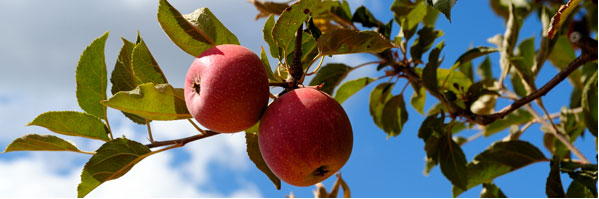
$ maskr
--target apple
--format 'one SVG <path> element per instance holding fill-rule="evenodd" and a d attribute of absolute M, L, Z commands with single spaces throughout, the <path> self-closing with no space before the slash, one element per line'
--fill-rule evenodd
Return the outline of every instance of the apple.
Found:
<path fill-rule="evenodd" d="M 322 181 L 338 171 L 348 160 L 352 151 L 353 141 L 353 133 L 349 118 L 339 103 L 326 93 L 313 88 L 299 88 L 286 93 L 275 100 L 266 110 L 260 122 L 258 135 L 260 151 L 266 163 L 276 176 L 288 184 L 299 186 L 309 186 Z"/>
<path fill-rule="evenodd" d="M 184 88 L 184 94 L 187 108 L 191 115 L 202 125 L 207 128 L 218 132 L 227 133 L 238 132 L 247 129 L 257 122 L 267 105 L 269 97 L 269 90 L 268 79 L 263 64 L 256 54 L 243 46 L 226 44 L 213 47 L 205 51 L 194 60 L 187 73 Z"/>

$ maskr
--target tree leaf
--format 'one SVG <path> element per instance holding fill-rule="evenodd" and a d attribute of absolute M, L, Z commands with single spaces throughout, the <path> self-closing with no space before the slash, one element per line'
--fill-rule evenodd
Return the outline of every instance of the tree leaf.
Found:
<path fill-rule="evenodd" d="M 253 4 L 259 12 L 254 19 L 257 20 L 261 18 L 266 17 L 270 15 L 280 15 L 283 11 L 285 9 L 289 6 L 288 3 L 283 3 L 266 1 L 258 0 L 249 0 L 249 2 Z"/>
<path fill-rule="evenodd" d="M 552 17 L 548 33 L 549 38 L 553 38 L 571 13 L 572 13 L 582 0 L 570 0 L 564 5 L 560 6 L 560 7 L 556 14 Z"/>
<path fill-rule="evenodd" d="M 147 147 L 137 142 L 123 138 L 118 138 L 102 145 L 84 166 L 81 178 L 81 182 L 77 187 L 78 197 L 83 197 L 93 190 L 101 184 L 107 181 L 119 178 L 125 174 L 136 164 L 150 155 L 155 154 Z"/>
<path fill-rule="evenodd" d="M 502 119 L 499 119 L 484 127 L 483 133 L 485 136 L 489 136 L 501 131 L 513 125 L 519 125 L 530 121 L 534 118 L 533 117 L 529 112 L 522 109 L 519 109 L 509 114 Z"/>
<path fill-rule="evenodd" d="M 64 151 L 81 152 L 73 143 L 64 140 L 58 137 L 51 135 L 47 135 L 29 134 L 16 139 L 7 146 L 4 153 L 8 152 L 17 151 Z"/>
<path fill-rule="evenodd" d="M 535 50 L 534 37 L 526 39 L 519 44 L 514 54 L 514 57 L 510 60 L 515 70 L 519 73 L 521 77 L 528 86 L 533 87 L 535 86 L 534 77 L 532 70 L 535 60 L 536 55 Z"/>
<path fill-rule="evenodd" d="M 473 68 L 472 62 L 470 61 L 462 63 L 458 67 L 459 71 L 462 73 L 472 82 L 474 81 Z"/>
<path fill-rule="evenodd" d="M 261 47 L 261 56 L 260 58 L 266 71 L 267 75 L 268 78 L 270 82 L 283 82 L 279 79 L 276 79 L 273 74 L 271 67 L 269 63 L 268 56 L 267 58 L 266 52 L 265 52 L 263 47 Z"/>
<path fill-rule="evenodd" d="M 483 188 L 480 195 L 481 198 L 507 198 L 507 197 L 495 184 L 491 183 L 483 183 Z"/>
<path fill-rule="evenodd" d="M 577 181 L 572 181 L 567 190 L 566 196 L 569 198 L 593 198 L 594 196 L 592 192 L 581 183 Z"/>
<path fill-rule="evenodd" d="M 597 92 L 598 88 L 598 84 L 597 71 L 593 75 L 586 83 L 583 90 L 581 104 L 583 108 L 583 117 L 586 125 L 590 132 L 597 136 L 598 113 L 597 104 L 598 94 Z"/>
<path fill-rule="evenodd" d="M 370 83 L 374 81 L 375 80 L 369 77 L 364 77 L 357 79 L 348 81 L 341 85 L 337 90 L 334 97 L 337 101 L 341 104 L 347 99 Z"/>
<path fill-rule="evenodd" d="M 372 31 L 359 31 L 347 29 L 334 29 L 336 30 L 331 30 L 324 33 L 317 42 L 317 46 L 319 50 L 320 55 L 324 56 L 329 55 L 343 54 L 362 53 L 370 52 L 379 53 L 386 49 L 393 47 L 393 44 L 379 33 Z"/>
<path fill-rule="evenodd" d="M 295 33 L 302 24 L 307 20 L 311 13 L 321 0 L 303 0 L 295 3 L 285 9 L 277 20 L 272 30 L 272 35 L 278 47 L 286 50 L 292 41 L 295 37 Z"/>
<path fill-rule="evenodd" d="M 277 58 L 280 60 L 283 58 L 281 50 L 278 46 L 274 40 L 272 33 L 273 28 L 275 24 L 274 15 L 270 15 L 267 19 L 263 28 L 263 36 L 265 41 L 269 46 L 269 51 L 272 57 Z"/>
<path fill-rule="evenodd" d="M 132 54 L 132 67 L 133 73 L 137 80 L 139 84 L 147 83 L 162 84 L 168 82 L 162 71 L 153 57 L 143 40 L 134 47 Z"/>
<path fill-rule="evenodd" d="M 414 42 L 411 48 L 410 49 L 410 54 L 414 60 L 421 60 L 422 56 L 422 54 L 429 50 L 434 42 L 436 38 L 443 36 L 443 31 L 439 30 L 434 30 L 434 27 L 424 26 L 426 27 L 424 27 L 418 31 L 418 37 Z"/>
<path fill-rule="evenodd" d="M 562 35 L 557 38 L 557 40 L 552 49 L 548 57 L 549 61 L 556 67 L 561 70 L 567 66 L 571 62 L 576 58 L 575 52 L 573 48 L 569 42 L 567 36 Z M 570 81 L 574 87 L 582 89 L 585 85 L 580 81 L 582 75 L 580 70 L 575 70 L 568 76 Z"/>
<path fill-rule="evenodd" d="M 546 188 L 545 188 L 547 196 L 550 198 L 564 198 L 566 197 L 561 180 L 559 169 L 559 157 L 558 159 L 556 155 L 553 160 L 550 163 L 550 172 L 548 178 L 547 176 L 546 184 Z"/>
<path fill-rule="evenodd" d="M 466 189 L 468 178 L 468 171 L 466 167 L 467 161 L 465 156 L 460 146 L 451 139 L 446 136 L 444 136 L 439 139 L 439 156 L 440 167 L 442 172 L 447 179 L 451 181 L 454 186 L 464 189 Z"/>
<path fill-rule="evenodd" d="M 395 136 L 399 135 L 403 129 L 403 125 L 408 121 L 408 115 L 403 97 L 403 95 L 397 95 L 389 99 L 385 104 L 383 108 L 382 115 L 382 120 L 383 130 L 387 133 L 388 137 Z"/>
<path fill-rule="evenodd" d="M 319 85 L 324 83 L 320 90 L 329 94 L 332 95 L 334 89 L 345 77 L 350 71 L 350 67 L 344 64 L 340 63 L 329 63 L 320 69 L 316 75 L 311 81 L 309 85 L 312 86 Z"/>
<path fill-rule="evenodd" d="M 263 158 L 261 154 L 258 142 L 258 131 L 250 132 L 246 130 L 245 136 L 246 140 L 247 152 L 249 157 L 257 168 L 263 172 L 273 183 L 278 191 L 281 189 L 281 182 L 279 178 L 270 170 Z"/>
<path fill-rule="evenodd" d="M 109 107 L 130 113 L 135 114 L 150 120 L 174 120 L 191 118 L 186 106 L 183 94 L 183 89 L 175 88 L 168 84 L 161 84 L 155 85 L 152 83 L 147 83 L 139 85 L 136 89 L 130 91 L 122 91 L 116 94 L 109 99 L 101 102 L 103 104 Z"/>
<path fill-rule="evenodd" d="M 416 84 L 410 84 L 413 86 L 414 90 L 410 100 L 410 103 L 414 108 L 416 110 L 421 114 L 424 114 L 424 106 L 426 98 L 426 89 Z"/>
<path fill-rule="evenodd" d="M 239 44 L 238 39 L 212 14 L 208 8 L 201 8 L 196 10 L 192 13 L 184 16 L 178 11 L 166 0 L 160 0 L 159 3 L 157 18 L 162 28 L 172 41 L 180 48 L 187 53 L 195 57 L 199 56 L 203 52 L 208 49 L 220 44 Z"/>
<path fill-rule="evenodd" d="M 437 73 L 437 69 L 439 65 L 438 60 L 439 55 L 441 51 L 444 46 L 444 42 L 440 42 L 435 49 L 432 50 L 429 55 L 429 61 L 425 66 L 422 72 L 422 77 L 424 85 L 428 90 L 429 92 L 434 93 L 439 93 L 438 83 L 437 78 L 438 80 Z"/>
<path fill-rule="evenodd" d="M 438 10 L 444 14 L 449 21 L 450 23 L 451 21 L 451 10 L 452 8 L 455 4 L 457 0 L 427 0 L 429 4 L 430 5 L 434 8 Z"/>
<path fill-rule="evenodd" d="M 493 79 L 493 75 L 491 69 L 491 62 L 489 56 L 486 56 L 486 57 L 482 63 L 477 67 L 477 73 L 481 79 L 482 80 L 489 80 Z"/>
<path fill-rule="evenodd" d="M 384 129 L 384 127 L 382 123 L 382 116 L 385 103 L 392 97 L 391 92 L 393 85 L 392 83 L 382 83 L 378 85 L 372 90 L 372 91 L 370 95 L 369 106 L 370 113 L 374 121 L 374 122 L 379 128 Z"/>
<path fill-rule="evenodd" d="M 357 22 L 368 28 L 385 26 L 384 25 L 381 21 L 377 20 L 374 16 L 366 7 L 362 6 L 361 6 L 356 9 L 351 19 L 351 22 Z"/>
<path fill-rule="evenodd" d="M 467 167 L 468 171 L 468 182 L 465 190 L 458 187 L 454 186 L 452 191 L 453 193 L 453 197 L 456 197 L 465 191 L 479 184 L 492 182 L 495 178 L 533 163 L 541 161 L 548 161 L 541 151 L 533 145 L 527 142 L 518 140 L 513 140 L 509 141 L 502 141 L 494 143 L 487 149 L 476 156 L 472 162 L 468 163 Z"/>
<path fill-rule="evenodd" d="M 129 41 L 122 37 L 123 45 L 120 51 L 116 61 L 115 66 L 111 74 L 110 80 L 112 84 L 111 93 L 114 94 L 120 91 L 126 91 L 133 90 L 137 85 L 134 74 L 133 73 L 131 59 L 132 54 L 135 43 Z"/>
<path fill-rule="evenodd" d="M 111 93 L 114 94 L 120 91 L 128 91 L 132 90 L 137 86 L 137 82 L 136 78 L 133 73 L 131 58 L 132 56 L 133 50 L 136 44 L 125 39 L 121 38 L 123 42 L 123 45 L 120 51 L 114 68 L 111 74 L 110 80 L 112 84 Z M 133 114 L 122 112 L 124 115 L 134 122 L 138 124 L 147 124 L 149 121 L 143 118 Z M 140 39 L 139 34 L 137 39 Z"/>
<path fill-rule="evenodd" d="M 478 57 L 490 54 L 491 53 L 500 51 L 498 50 L 500 49 L 489 47 L 484 46 L 480 46 L 475 48 L 470 49 L 461 55 L 460 56 L 455 62 L 456 63 L 465 63 L 470 61 Z"/>
<path fill-rule="evenodd" d="M 109 33 L 107 32 L 93 41 L 83 52 L 77 65 L 76 74 L 76 95 L 79 106 L 86 112 L 99 118 L 104 118 L 106 113 L 106 107 L 102 106 L 98 101 L 107 99 L 106 93 L 107 85 L 107 74 L 104 56 L 104 46 Z"/>
<path fill-rule="evenodd" d="M 29 126 L 33 125 L 42 127 L 59 134 L 83 137 L 107 141 L 109 140 L 108 136 L 108 130 L 104 123 L 98 118 L 92 115 L 83 112 L 67 111 L 51 111 L 39 115 L 31 122 L 27 125 Z"/>

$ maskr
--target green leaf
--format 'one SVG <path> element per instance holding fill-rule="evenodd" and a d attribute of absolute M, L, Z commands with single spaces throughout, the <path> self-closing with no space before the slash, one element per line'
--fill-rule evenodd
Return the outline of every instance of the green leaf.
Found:
<path fill-rule="evenodd" d="M 530 121 L 534 118 L 533 117 L 528 111 L 521 109 L 519 109 L 509 114 L 502 119 L 499 119 L 484 127 L 483 133 L 485 136 L 489 136 L 501 131 L 513 125 L 519 125 Z"/>
<path fill-rule="evenodd" d="M 274 15 L 270 15 L 267 19 L 263 28 L 263 36 L 265 41 L 269 46 L 269 50 L 272 57 L 277 58 L 280 60 L 284 57 L 280 55 L 283 53 L 279 51 L 281 51 L 281 50 L 277 45 L 274 40 L 272 33 L 273 28 L 275 24 Z"/>
<path fill-rule="evenodd" d="M 581 104 L 583 108 L 583 117 L 586 125 L 590 132 L 597 136 L 598 112 L 597 106 L 598 92 L 597 94 L 598 86 L 598 82 L 597 71 L 593 75 L 586 83 L 583 90 Z"/>
<path fill-rule="evenodd" d="M 174 120 L 192 118 L 186 107 L 183 93 L 183 89 L 175 88 L 168 84 L 161 84 L 155 85 L 152 83 L 140 84 L 136 89 L 129 91 L 122 91 L 116 94 L 109 99 L 102 101 L 102 104 L 115 109 L 138 115 L 149 120 Z"/>
<path fill-rule="evenodd" d="M 389 99 L 385 104 L 383 108 L 382 115 L 382 121 L 383 130 L 387 133 L 388 137 L 395 136 L 399 135 L 403 129 L 403 125 L 408 121 L 408 115 L 403 97 L 403 95 L 397 95 Z"/>
<path fill-rule="evenodd" d="M 115 66 L 111 74 L 110 80 L 112 84 L 111 93 L 114 94 L 120 91 L 126 91 L 133 90 L 137 85 L 133 72 L 132 68 L 131 57 L 135 43 L 129 41 L 122 37 L 123 45 L 120 51 L 116 61 Z"/>
<path fill-rule="evenodd" d="M 374 121 L 374 122 L 379 128 L 384 129 L 384 127 L 382 123 L 382 118 L 384 106 L 387 101 L 392 97 L 391 92 L 393 85 L 392 83 L 382 83 L 378 85 L 372 90 L 372 91 L 370 95 L 369 106 L 370 113 Z"/>
<path fill-rule="evenodd" d="M 573 48 L 569 42 L 567 36 L 561 34 L 557 39 L 548 58 L 551 63 L 560 70 L 564 68 L 571 62 L 576 58 L 575 52 Z M 580 80 L 582 75 L 580 70 L 576 70 L 568 76 L 571 83 L 577 88 L 582 89 L 584 85 Z"/>
<path fill-rule="evenodd" d="M 482 63 L 477 67 L 477 73 L 481 79 L 482 80 L 489 80 L 493 79 L 493 76 L 491 68 L 491 62 L 489 56 L 486 56 L 486 57 Z"/>
<path fill-rule="evenodd" d="M 157 18 L 162 28 L 172 41 L 180 48 L 187 53 L 195 57 L 199 56 L 204 51 L 217 45 L 224 44 L 239 44 L 238 39 L 212 14 L 208 8 L 201 8 L 196 10 L 192 13 L 187 15 L 183 15 L 177 10 L 166 0 L 160 0 L 159 3 Z"/>
<path fill-rule="evenodd" d="M 439 30 L 434 30 L 434 27 L 432 27 L 426 26 L 419 30 L 417 34 L 418 34 L 418 37 L 414 42 L 411 48 L 410 49 L 410 56 L 411 54 L 413 60 L 421 60 L 422 56 L 422 54 L 429 50 L 434 42 L 436 38 L 443 36 L 443 31 Z"/>
<path fill-rule="evenodd" d="M 112 84 L 111 93 L 114 94 L 120 91 L 128 91 L 132 90 L 137 87 L 137 83 L 136 78 L 133 73 L 131 58 L 132 56 L 133 50 L 136 44 L 125 39 L 121 38 L 123 42 L 123 45 L 120 51 L 114 68 L 111 74 L 110 80 Z M 124 115 L 134 122 L 138 124 L 147 124 L 149 121 L 143 118 L 133 114 L 122 112 Z M 138 34 L 139 43 L 141 38 L 140 38 Z"/>
<path fill-rule="evenodd" d="M 572 181 L 567 190 L 566 196 L 569 198 L 593 198 L 594 196 L 592 192 L 588 189 L 581 183 L 577 181 Z"/>
<path fill-rule="evenodd" d="M 558 159 L 556 155 L 553 160 L 550 163 L 550 172 L 548 178 L 547 176 L 545 192 L 549 198 L 564 198 L 566 197 L 561 180 L 559 168 L 559 157 Z"/>
<path fill-rule="evenodd" d="M 496 14 L 502 17 L 506 20 L 508 20 L 509 14 L 510 13 L 509 8 L 511 4 L 514 4 L 515 8 L 515 13 L 523 18 L 524 18 L 529 14 L 531 10 L 531 6 L 527 0 L 490 0 L 490 3 L 491 7 Z"/>
<path fill-rule="evenodd" d="M 437 77 L 437 69 L 439 65 L 438 60 L 439 55 L 441 51 L 444 46 L 444 42 L 440 42 L 435 49 L 432 50 L 429 55 L 429 61 L 425 66 L 422 72 L 422 77 L 424 85 L 431 93 L 439 93 Z"/>
<path fill-rule="evenodd" d="M 456 197 L 468 189 L 469 189 L 482 183 L 490 183 L 495 178 L 515 170 L 526 166 L 530 164 L 542 161 L 548 161 L 541 151 L 533 145 L 527 142 L 518 140 L 514 140 L 510 141 L 502 141 L 494 143 L 487 149 L 476 156 L 472 162 L 468 163 L 467 167 L 468 171 L 468 182 L 465 190 L 458 187 L 454 186 L 452 191 L 453 193 L 453 197 Z"/>
<path fill-rule="evenodd" d="M 507 197 L 495 184 L 491 183 L 483 183 L 483 188 L 480 195 L 481 198 L 507 198 Z"/>
<path fill-rule="evenodd" d="M 429 4 L 430 5 L 434 8 L 438 10 L 444 14 L 449 21 L 450 23 L 451 21 L 451 10 L 452 8 L 455 4 L 457 0 L 427 0 Z"/>
<path fill-rule="evenodd" d="M 67 111 L 51 111 L 39 115 L 31 122 L 27 125 L 29 126 L 33 125 L 42 127 L 59 134 L 73 136 L 77 136 L 106 141 L 108 141 L 108 130 L 104 123 L 98 118 L 92 115 L 83 112 Z"/>
<path fill-rule="evenodd" d="M 528 91 L 526 88 L 524 81 L 519 73 L 515 72 L 515 71 L 512 67 L 512 70 L 510 70 L 510 80 L 514 91 L 518 96 L 523 97 L 528 95 Z"/>
<path fill-rule="evenodd" d="M 347 29 L 334 29 L 336 30 L 331 30 L 324 33 L 317 42 L 317 46 L 319 50 L 320 55 L 324 56 L 329 55 L 343 54 L 362 53 L 372 52 L 373 53 L 379 53 L 386 49 L 393 47 L 393 44 L 379 33 L 372 31 L 359 31 Z"/>
<path fill-rule="evenodd" d="M 320 90 L 329 94 L 332 95 L 334 89 L 345 77 L 350 71 L 350 67 L 344 64 L 338 63 L 329 63 L 320 69 L 316 75 L 311 81 L 309 85 L 312 86 L 319 85 L 324 83 Z"/>
<path fill-rule="evenodd" d="M 17 151 L 64 151 L 81 152 L 73 143 L 64 140 L 58 137 L 51 135 L 47 135 L 29 134 L 16 139 L 6 147 L 4 153 L 8 152 Z"/>
<path fill-rule="evenodd" d="M 321 0 L 303 0 L 297 2 L 293 4 L 282 12 L 280 16 L 277 20 L 272 30 L 272 35 L 278 47 L 283 49 L 287 49 L 290 44 L 295 37 L 295 33 L 302 24 L 307 20 L 311 13 Z"/>
<path fill-rule="evenodd" d="M 123 138 L 118 138 L 102 145 L 84 166 L 81 178 L 81 182 L 77 187 L 78 197 L 84 197 L 98 186 L 107 181 L 119 178 L 125 174 L 136 164 L 150 155 L 155 154 L 147 147 L 137 142 Z"/>
<path fill-rule="evenodd" d="M 458 67 L 459 71 L 463 73 L 471 82 L 474 81 L 473 68 L 472 62 L 470 61 L 462 63 Z"/>
<path fill-rule="evenodd" d="M 348 81 L 341 85 L 337 90 L 334 97 L 337 101 L 341 104 L 347 99 L 370 83 L 374 81 L 375 80 L 369 77 L 364 77 L 357 79 Z"/>
<path fill-rule="evenodd" d="M 361 6 L 357 8 L 352 17 L 351 22 L 357 22 L 368 28 L 385 26 L 384 25 L 381 21 L 377 20 L 374 16 L 366 7 L 362 6 Z"/>
<path fill-rule="evenodd" d="M 249 157 L 257 168 L 263 172 L 273 183 L 278 191 L 279 190 L 281 189 L 281 182 L 279 178 L 270 170 L 263 158 L 260 151 L 258 140 L 258 134 L 256 130 L 255 133 L 248 132 L 247 129 L 245 135 L 246 140 L 247 152 Z"/>
<path fill-rule="evenodd" d="M 548 33 L 549 38 L 553 38 L 556 34 L 565 21 L 569 18 L 568 17 L 582 1 L 583 0 L 570 0 L 564 5 L 560 6 L 560 8 L 556 14 L 552 17 Z"/>
<path fill-rule="evenodd" d="M 468 182 L 468 171 L 466 167 L 467 161 L 465 156 L 460 146 L 451 139 L 445 136 L 440 138 L 439 145 L 439 156 L 440 167 L 442 172 L 447 179 L 451 181 L 453 185 L 460 188 L 465 189 Z"/>
<path fill-rule="evenodd" d="M 456 63 L 465 63 L 470 61 L 478 57 L 490 54 L 491 53 L 500 51 L 498 50 L 500 49 L 489 47 L 484 46 L 480 46 L 475 48 L 470 49 L 461 55 L 460 56 L 455 62 Z"/>
<path fill-rule="evenodd" d="M 410 103 L 414 108 L 416 110 L 421 114 L 424 114 L 424 106 L 426 98 L 426 89 L 416 84 L 410 84 L 413 86 L 414 90 L 410 100 Z"/>
<path fill-rule="evenodd" d="M 261 49 L 261 56 L 260 58 L 266 71 L 267 75 L 268 78 L 270 82 L 282 82 L 280 79 L 276 79 L 273 74 L 271 67 L 269 63 L 269 61 L 265 51 L 264 50 L 263 46 Z"/>
<path fill-rule="evenodd" d="M 422 21 L 423 25 L 428 26 L 434 26 L 436 22 L 438 17 L 439 11 L 431 7 L 427 6 L 427 9 L 426 14 L 423 19 Z"/>
<path fill-rule="evenodd" d="M 442 89 L 454 91 L 452 92 L 457 93 L 461 93 L 462 91 L 460 90 L 465 90 L 471 86 L 472 85 L 472 81 L 463 73 L 462 72 L 449 69 L 444 69 L 440 68 L 438 69 L 437 70 L 437 75 L 438 87 Z M 456 88 L 456 87 L 456 86 L 460 88 Z"/>
<path fill-rule="evenodd" d="M 132 54 L 132 67 L 133 73 L 137 80 L 139 84 L 146 83 L 162 84 L 167 82 L 166 78 L 155 60 L 143 40 L 134 47 Z"/>
<path fill-rule="evenodd" d="M 77 65 L 76 74 L 76 95 L 79 106 L 86 112 L 99 118 L 104 118 L 106 114 L 106 107 L 99 103 L 100 100 L 104 100 L 108 97 L 106 95 L 107 83 L 107 76 L 106 65 L 104 57 L 104 46 L 109 33 L 107 32 L 93 41 L 83 52 Z"/>
<path fill-rule="evenodd" d="M 249 2 L 253 4 L 259 12 L 254 19 L 257 20 L 261 18 L 266 17 L 270 15 L 280 15 L 283 11 L 285 9 L 289 6 L 288 3 L 283 3 L 266 1 L 256 0 L 249 0 Z"/>
<path fill-rule="evenodd" d="M 526 84 L 532 87 L 535 87 L 534 76 L 532 70 L 536 56 L 534 42 L 534 36 L 521 42 L 518 46 L 514 54 L 515 57 L 512 57 L 510 61 L 514 67 L 514 68 L 519 74 Z"/>

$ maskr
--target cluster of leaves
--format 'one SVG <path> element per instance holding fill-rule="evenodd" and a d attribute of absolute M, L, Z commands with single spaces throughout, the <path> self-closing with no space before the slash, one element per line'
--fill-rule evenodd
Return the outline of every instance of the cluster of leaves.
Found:
<path fill-rule="evenodd" d="M 354 53 L 369 53 L 377 56 L 380 60 L 352 67 L 342 63 L 330 63 L 319 69 L 309 85 L 323 85 L 322 90 L 332 95 L 340 104 L 360 90 L 380 79 L 389 78 L 387 82 L 379 82 L 370 93 L 369 109 L 374 123 L 390 137 L 399 135 L 408 118 L 402 89 L 399 94 L 392 94 L 396 77 L 408 79 L 414 91 L 409 101 L 413 108 L 426 117 L 417 135 L 425 142 L 426 162 L 425 174 L 436 165 L 440 165 L 441 171 L 454 186 L 453 191 L 454 196 L 480 184 L 484 187 L 480 197 L 500 197 L 506 195 L 492 182 L 495 178 L 534 163 L 551 161 L 535 146 L 518 138 L 532 123 L 542 123 L 545 145 L 558 162 L 571 159 L 570 150 L 557 136 L 563 136 L 571 144 L 588 129 L 593 135 L 597 137 L 596 86 L 597 61 L 591 61 L 568 76 L 574 88 L 569 106 L 562 109 L 561 113 L 547 116 L 559 119 L 560 123 L 552 125 L 553 121 L 544 120 L 529 104 L 487 124 L 463 116 L 489 115 L 496 112 L 495 102 L 498 96 L 516 100 L 538 91 L 535 79 L 547 59 L 560 70 L 565 68 L 576 59 L 575 49 L 568 39 L 568 25 L 575 23 L 571 13 L 578 13 L 586 19 L 596 18 L 597 5 L 587 0 L 577 8 L 581 1 L 570 2 L 558 12 L 558 4 L 551 4 L 538 1 L 514 0 L 510 1 L 489 0 L 495 13 L 505 19 L 506 31 L 489 39 L 494 46 L 479 46 L 465 52 L 447 69 L 439 67 L 444 60 L 439 58 L 445 45 L 442 40 L 433 47 L 435 40 L 444 34 L 434 27 L 439 11 L 450 20 L 450 10 L 456 1 L 395 0 L 390 9 L 395 17 L 386 23 L 380 21 L 364 6 L 359 7 L 352 14 L 346 1 L 328 1 L 322 0 L 310 17 L 298 18 L 288 30 L 288 36 L 304 21 L 307 25 L 302 47 L 303 54 L 302 61 L 309 61 L 307 67 L 321 56 Z M 257 18 L 269 16 L 264 27 L 264 35 L 273 57 L 278 58 L 280 62 L 271 81 L 280 82 L 277 75 L 286 71 L 290 57 L 288 44 L 281 46 L 275 38 L 281 38 L 275 25 L 273 30 L 274 15 L 281 15 L 276 23 L 285 22 L 294 10 L 311 9 L 315 7 L 305 7 L 305 1 L 291 5 L 291 11 L 276 8 L 286 8 L 280 3 L 253 1 L 259 12 Z M 476 127 L 481 135 L 489 136 L 509 128 L 510 134 L 506 139 L 496 142 L 469 162 L 460 146 L 471 140 L 459 135 L 459 131 Z M 525 17 L 535 11 L 543 25 L 542 30 L 541 46 L 535 50 L 535 38 L 531 37 L 518 42 L 518 35 Z M 385 70 L 385 75 L 380 77 L 363 77 L 341 83 L 350 72 L 367 64 L 378 64 L 377 70 Z M 493 75 L 490 53 L 500 53 L 501 75 Z M 586 186 L 597 182 L 596 165 L 586 162 L 586 168 L 595 168 L 587 173 Z M 440 101 L 425 113 L 424 106 L 427 92 Z M 579 180 L 570 185 L 572 190 L 585 189 L 588 196 L 597 196 L 593 188 L 584 189 Z M 395 37 L 390 34 L 394 21 L 400 29 Z M 584 24 L 589 30 L 598 31 L 596 22 Z M 475 68 L 472 61 L 481 57 L 485 59 Z M 513 90 L 507 89 L 504 82 L 508 78 Z M 550 23 L 554 15 L 558 16 L 559 23 Z M 540 98 L 536 102 L 541 109 L 545 109 Z M 372 30 L 359 30 L 356 25 Z M 317 49 L 311 49 L 314 39 Z M 422 59 L 428 51 L 428 60 Z M 548 191 L 556 188 L 548 185 Z M 279 52 L 287 52 L 283 57 Z"/>
<path fill-rule="evenodd" d="M 574 88 L 570 105 L 559 114 L 560 122 L 552 128 L 528 105 L 480 128 L 486 137 L 510 127 L 509 139 L 496 142 L 469 162 L 460 148 L 468 140 L 458 135 L 461 130 L 473 127 L 476 123 L 462 114 L 485 115 L 494 112 L 496 98 L 510 92 L 503 85 L 504 79 L 509 76 L 515 95 L 508 98 L 524 97 L 536 91 L 535 78 L 546 59 L 561 70 L 575 59 L 575 53 L 566 36 L 565 28 L 560 29 L 552 40 L 547 33 L 550 19 L 557 8 L 524 0 L 490 0 L 493 9 L 506 19 L 506 33 L 489 39 L 496 47 L 481 46 L 468 50 L 459 57 L 449 69 L 439 68 L 444 59 L 439 59 L 445 42 L 434 42 L 444 33 L 434 27 L 438 14 L 443 13 L 449 21 L 456 0 L 395 0 L 390 9 L 395 16 L 386 23 L 379 21 L 364 5 L 352 12 L 346 0 L 302 0 L 292 4 L 256 1 L 250 1 L 260 10 L 256 18 L 267 17 L 263 30 L 269 53 L 262 49 L 261 58 L 271 83 L 285 83 L 293 60 L 299 59 L 303 70 L 307 71 L 317 59 L 340 54 L 371 53 L 380 60 L 352 67 L 341 63 L 330 63 L 317 70 L 309 85 L 322 85 L 321 90 L 331 94 L 340 104 L 366 86 L 377 83 L 370 95 L 369 109 L 374 123 L 390 137 L 399 135 L 408 118 L 403 92 L 396 94 L 392 92 L 398 78 L 407 78 L 414 91 L 409 102 L 419 113 L 427 116 L 418 133 L 425 143 L 427 167 L 426 172 L 439 163 L 442 172 L 453 185 L 454 196 L 480 184 L 484 187 L 481 196 L 501 197 L 506 195 L 492 182 L 495 178 L 535 162 L 550 161 L 536 146 L 517 138 L 533 122 L 541 122 L 546 132 L 545 145 L 553 154 L 552 172 L 548 179 L 548 189 L 560 194 L 554 173 L 568 172 L 574 181 L 568 189 L 568 194 L 583 190 L 584 196 L 597 196 L 597 190 L 592 188 L 597 181 L 597 165 L 570 162 L 570 145 L 578 137 L 584 135 L 585 127 L 597 137 L 597 62 L 590 62 L 569 76 Z M 83 197 L 105 181 L 116 179 L 125 174 L 137 163 L 150 155 L 181 146 L 190 141 L 216 134 L 197 128 L 202 133 L 195 137 L 164 142 L 154 142 L 149 125 L 153 120 L 174 120 L 187 119 L 195 126 L 185 106 L 182 89 L 171 86 L 139 34 L 135 42 L 124 40 L 110 79 L 112 86 L 110 99 L 106 94 L 108 80 L 103 48 L 109 33 L 106 33 L 92 42 L 81 55 L 76 71 L 77 101 L 84 112 L 66 111 L 53 111 L 41 114 L 29 124 L 43 127 L 58 134 L 96 139 L 106 143 L 93 152 L 80 150 L 71 142 L 53 135 L 26 135 L 13 141 L 4 151 L 71 151 L 92 155 L 82 172 L 78 192 L 78 197 Z M 238 39 L 205 7 L 184 16 L 165 0 L 160 0 L 157 17 L 162 28 L 174 43 L 191 56 L 195 57 L 211 47 L 221 44 L 239 44 Z M 151 143 L 145 145 L 130 139 L 113 137 L 106 113 L 107 107 L 119 110 L 135 123 L 147 125 Z M 540 49 L 535 49 L 533 38 L 516 43 L 524 15 L 537 10 L 543 25 Z M 259 153 L 257 124 L 245 131 L 248 156 L 273 182 L 278 190 L 282 184 L 269 169 Z M 377 63 L 377 70 L 384 70 L 386 75 L 378 77 L 363 77 L 341 83 L 349 73 L 360 67 Z M 475 79 L 472 60 L 497 52 L 501 53 L 502 73 L 498 79 L 491 71 L 491 62 L 488 55 L 477 68 L 479 79 Z M 427 92 L 440 101 L 425 113 L 424 106 Z M 598 13 L 596 5 L 585 0 L 583 7 L 589 15 Z M 301 47 L 296 47 L 296 31 L 302 26 Z M 268 54 L 279 62 L 273 70 L 268 60 Z M 401 27 L 396 36 L 391 35 L 393 22 Z M 340 185 L 347 192 L 345 182 L 339 176 L 336 191 Z M 570 143 L 563 143 L 559 136 L 564 133 Z M 295 50 L 302 50 L 301 57 L 294 58 Z M 596 22 L 589 28 L 597 32 Z M 569 19 L 559 25 L 572 23 Z M 365 30 L 361 30 L 355 25 L 361 25 Z M 376 82 L 386 78 L 388 82 Z M 153 147 L 164 147 L 153 151 Z"/>

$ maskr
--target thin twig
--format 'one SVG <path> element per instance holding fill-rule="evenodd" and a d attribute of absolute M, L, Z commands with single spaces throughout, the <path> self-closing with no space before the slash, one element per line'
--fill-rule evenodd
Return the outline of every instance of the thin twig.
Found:
<path fill-rule="evenodd" d="M 214 131 L 208 130 L 207 130 L 202 134 L 198 134 L 191 136 L 183 138 L 171 140 L 161 141 L 155 141 L 154 143 L 146 144 L 145 146 L 149 148 L 172 145 L 178 145 L 183 146 L 188 143 L 197 140 L 213 136 L 219 134 L 219 133 Z"/>
<path fill-rule="evenodd" d="M 114 139 L 110 125 L 107 117 L 107 113 L 105 111 L 104 113 L 104 119 L 108 130 L 109 136 L 111 140 Z"/>
<path fill-rule="evenodd" d="M 196 129 L 197 130 L 202 134 L 206 134 L 206 131 L 202 129 L 198 126 L 197 125 L 197 124 L 190 119 L 187 119 Z"/>
<path fill-rule="evenodd" d="M 149 123 L 147 119 L 146 121 L 147 128 L 148 130 L 149 140 L 152 144 L 154 142 L 151 130 L 150 121 Z"/>

